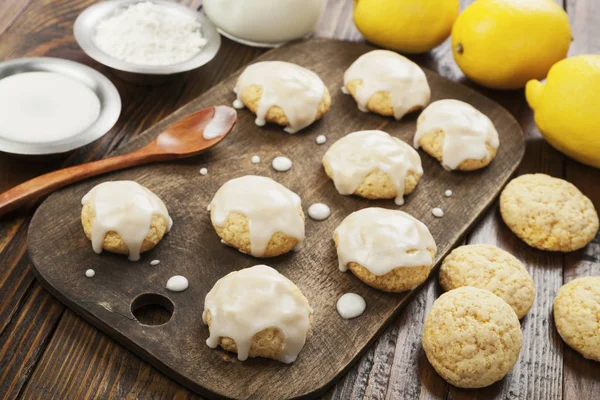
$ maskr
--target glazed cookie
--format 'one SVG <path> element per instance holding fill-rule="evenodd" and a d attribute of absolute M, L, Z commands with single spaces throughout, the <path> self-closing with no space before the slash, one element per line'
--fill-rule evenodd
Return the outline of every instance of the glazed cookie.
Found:
<path fill-rule="evenodd" d="M 209 347 L 214 348 L 221 346 L 224 350 L 237 353 L 238 359 L 243 361 L 250 357 L 261 357 L 274 359 L 286 363 L 293 363 L 303 347 L 312 324 L 313 311 L 306 298 L 295 284 L 272 268 L 265 265 L 259 265 L 232 272 L 217 281 L 206 297 L 202 321 L 209 326 L 210 335 L 206 342 Z"/>
<path fill-rule="evenodd" d="M 522 344 L 522 334 L 518 318 L 512 308 L 499 297 L 488 291 L 472 287 L 463 287 L 446 292 L 436 300 L 426 318 L 422 342 L 428 360 L 441 377 L 456 387 L 467 388 L 478 388 L 488 386 L 500 380 L 512 369 L 518 358 Z"/>
<path fill-rule="evenodd" d="M 323 163 L 326 173 L 333 181 L 339 193 L 345 195 L 353 194 L 370 199 L 383 199 L 394 198 L 397 205 L 403 204 L 403 196 L 413 192 L 423 172 L 420 156 L 413 148 L 399 139 L 393 137 L 385 132 L 377 130 L 353 132 L 336 141 L 328 150 L 323 158 Z"/>
<path fill-rule="evenodd" d="M 543 250 L 568 252 L 582 248 L 594 238 L 599 228 L 599 222 L 598 215 L 591 201 L 569 182 L 543 174 L 526 174 L 513 179 L 502 192 L 500 198 L 500 210 L 503 220 L 512 231 L 528 245 Z"/>
<path fill-rule="evenodd" d="M 274 257 L 288 252 L 301 244 L 304 238 L 304 217 L 299 196 L 282 185 L 267 177 L 249 175 L 228 181 L 217 191 L 210 204 L 211 221 L 216 232 L 224 244 L 234 247 L 244 253 L 259 257 Z"/>
<path fill-rule="evenodd" d="M 499 137 L 494 125 L 488 117 L 470 105 L 458 100 L 445 99 L 433 102 L 421 113 L 417 121 L 417 127 L 413 144 L 415 148 L 422 147 L 424 151 L 441 162 L 442 166 L 449 170 L 455 170 L 471 171 L 487 166 L 495 156 L 499 145 Z"/>
<path fill-rule="evenodd" d="M 83 227 L 85 234 L 92 243 L 93 250 L 99 254 L 103 249 L 115 253 L 128 255 L 130 260 L 135 261 L 139 260 L 140 253 L 148 251 L 156 246 L 167 232 L 171 229 L 172 221 L 164 204 L 156 195 L 146 188 L 133 181 L 112 181 L 102 183 L 96 186 L 83 197 L 81 217 Z"/>
<path fill-rule="evenodd" d="M 406 114 L 423 108 L 430 101 L 430 88 L 423 70 L 415 63 L 397 53 L 386 50 L 374 50 L 359 57 L 345 72 L 343 92 L 352 95 L 361 111 L 365 112 L 370 111 L 386 116 L 394 116 L 398 121 Z"/>
<path fill-rule="evenodd" d="M 553 308 L 555 324 L 560 335 L 567 344 L 586 358 L 600 362 L 600 276 L 589 276 L 576 279 L 561 287 L 555 299 Z"/>
<path fill-rule="evenodd" d="M 344 219 L 334 232 L 334 241 L 336 246 L 340 270 L 344 272 L 348 269 L 360 280 L 371 287 L 388 292 L 400 292 L 415 288 L 426 280 L 434 263 L 436 251 L 436 244 L 427 227 L 420 221 L 408 214 L 400 211 L 372 207 L 356 211 Z"/>
<path fill-rule="evenodd" d="M 291 63 L 278 61 L 263 61 L 248 66 L 238 78 L 234 91 L 237 96 L 233 106 L 239 109 L 245 106 L 256 115 L 255 123 L 261 127 L 269 122 L 284 126 L 287 133 L 295 133 L 311 124 L 320 118 L 329 110 L 331 103 L 331 98 L 327 88 L 317 74 L 307 69 Z"/>
<path fill-rule="evenodd" d="M 532 306 L 535 296 L 535 289 L 533 281 L 530 275 L 518 259 L 509 253 L 495 246 L 483 244 L 479 245 L 467 245 L 456 248 L 444 259 L 439 272 L 439 280 L 442 287 L 446 292 L 460 287 L 467 286 L 488 290 L 500 297 L 512 307 L 519 319 L 523 318 Z"/>

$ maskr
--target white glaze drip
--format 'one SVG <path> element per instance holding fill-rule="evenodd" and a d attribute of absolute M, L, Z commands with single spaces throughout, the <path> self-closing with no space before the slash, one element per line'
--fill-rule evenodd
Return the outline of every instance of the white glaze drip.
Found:
<path fill-rule="evenodd" d="M 319 221 L 327 219 L 330 215 L 331 211 L 329 207 L 325 204 L 321 203 L 315 203 L 310 206 L 308 210 L 308 213 L 311 218 Z"/>
<path fill-rule="evenodd" d="M 276 170 L 280 172 L 285 172 L 292 168 L 292 161 L 288 158 L 283 156 L 279 156 L 275 158 L 274 158 L 272 162 L 272 167 Z"/>
<path fill-rule="evenodd" d="M 253 164 L 257 164 L 260 163 L 261 159 L 258 155 L 255 155 L 251 157 L 251 161 Z"/>
<path fill-rule="evenodd" d="M 99 254 L 102 250 L 102 246 L 106 233 L 113 231 L 119 235 L 129 250 L 129 259 L 133 261 L 139 260 L 141 247 L 143 242 L 149 231 L 153 214 L 163 217 L 168 223 L 167 232 L 172 228 L 172 221 L 162 200 L 144 186 L 132 181 L 112 181 L 102 183 L 96 186 L 85 195 L 82 200 L 82 205 L 92 202 L 95 216 L 92 222 L 92 246 L 94 251 Z"/>
<path fill-rule="evenodd" d="M 318 135 L 320 136 L 317 136 L 315 142 L 320 145 L 325 143 L 327 140 L 326 136 L 322 135 Z"/>
<path fill-rule="evenodd" d="M 262 89 L 262 94 L 256 112 L 256 118 L 255 123 L 259 126 L 263 126 L 266 122 L 265 118 L 269 109 L 274 106 L 281 107 L 290 124 L 284 130 L 289 133 L 295 133 L 313 123 L 317 116 L 319 106 L 325 94 L 325 86 L 321 79 L 313 72 L 295 64 L 278 61 L 265 61 L 253 64 L 247 67 L 239 77 L 234 92 L 238 95 L 233 107 L 238 108 L 243 107 L 241 96 L 245 88 L 251 85 L 259 85 Z"/>
<path fill-rule="evenodd" d="M 176 276 L 173 276 L 167 281 L 166 288 L 167 289 L 174 292 L 180 292 L 185 290 L 188 288 L 189 284 L 188 280 L 184 276 L 178 275 L 174 275 Z"/>
<path fill-rule="evenodd" d="M 456 168 L 464 161 L 468 159 L 481 160 L 488 155 L 486 143 L 494 148 L 498 148 L 499 144 L 498 134 L 491 120 L 484 114 L 467 103 L 458 100 L 447 99 L 434 102 L 423 111 L 417 121 L 417 128 L 413 144 L 416 149 L 420 147 L 419 141 L 423 135 L 434 130 L 441 130 L 445 133 L 443 146 L 442 165 L 446 168 L 451 170 Z"/>
<path fill-rule="evenodd" d="M 154 261 L 153 259 L 150 263 L 150 265 L 155 266 L 159 264 L 160 264 L 160 260 L 156 259 Z"/>
<path fill-rule="evenodd" d="M 267 328 L 272 327 L 278 328 L 285 337 L 285 344 L 278 360 L 285 363 L 293 363 L 304 345 L 310 326 L 310 316 L 312 310 L 307 300 L 291 281 L 272 268 L 265 265 L 258 265 L 233 272 L 218 280 L 206 297 L 202 322 L 207 323 L 206 315 L 209 311 L 211 315 L 210 335 L 206 342 L 209 347 L 216 348 L 222 337 L 229 337 L 236 343 L 238 360 L 247 360 L 254 335 Z"/>
<path fill-rule="evenodd" d="M 360 131 L 349 134 L 335 142 L 327 151 L 324 157 L 330 164 L 335 186 L 339 193 L 345 195 L 353 194 L 360 184 L 367 176 L 371 172 L 378 169 L 389 175 L 397 191 L 395 202 L 399 205 L 403 204 L 404 189 L 406 175 L 410 170 L 420 175 L 423 173 L 420 156 L 412 147 L 399 139 L 393 137 L 383 131 L 373 130 L 371 131 Z"/>
<path fill-rule="evenodd" d="M 451 197 L 453 193 L 451 189 L 450 191 L 449 189 L 445 191 L 444 194 L 445 197 Z"/>
<path fill-rule="evenodd" d="M 219 137 L 224 135 L 228 130 L 231 125 L 231 121 L 235 119 L 236 111 L 229 107 L 223 106 L 215 106 L 214 109 L 215 111 L 212 119 L 205 127 L 203 133 L 203 137 L 207 140 L 211 140 Z"/>
<path fill-rule="evenodd" d="M 92 269 L 87 269 L 85 273 L 86 277 L 90 278 L 95 276 L 95 271 Z"/>
<path fill-rule="evenodd" d="M 340 271 L 346 271 L 348 263 L 353 262 L 360 264 L 375 275 L 381 276 L 399 267 L 414 267 L 428 265 L 432 265 L 433 261 L 428 249 L 435 250 L 436 246 L 435 242 L 427 227 L 420 221 L 405 212 L 372 207 L 354 212 L 344 219 L 335 232 L 338 242 L 337 251 Z"/>
<path fill-rule="evenodd" d="M 424 72 L 418 65 L 406 58 L 394 52 L 386 50 L 374 50 L 359 57 L 346 71 L 344 75 L 344 86 L 355 80 L 361 80 L 362 84 L 356 88 L 355 98 L 360 110 L 366 112 L 369 99 L 377 92 L 389 92 L 394 113 L 394 117 L 399 120 L 410 110 L 417 106 L 423 107 L 430 101 L 430 89 Z M 342 91 L 348 95 L 348 90 L 344 87 Z"/>
<path fill-rule="evenodd" d="M 364 299 L 360 295 L 353 293 L 346 293 L 339 298 L 336 304 L 336 308 L 340 316 L 345 319 L 350 319 L 355 318 L 359 316 L 363 313 L 366 308 L 366 303 Z"/>
<path fill-rule="evenodd" d="M 441 208 L 437 207 L 436 207 L 432 209 L 432 213 L 435 217 L 440 218 L 444 216 L 444 212 Z"/>
<path fill-rule="evenodd" d="M 249 221 L 249 225 L 251 248 L 251 254 L 256 257 L 262 257 L 273 234 L 280 232 L 297 239 L 299 244 L 303 241 L 305 233 L 303 220 L 299 213 L 301 205 L 301 200 L 299 196 L 284 186 L 267 177 L 249 175 L 228 181 L 218 190 L 211 202 L 211 220 L 216 226 L 223 227 L 230 213 L 235 212 L 245 215 Z"/>
<path fill-rule="evenodd" d="M 201 168 L 199 171 L 200 175 L 205 176 L 208 174 L 208 169 L 206 168 Z"/>

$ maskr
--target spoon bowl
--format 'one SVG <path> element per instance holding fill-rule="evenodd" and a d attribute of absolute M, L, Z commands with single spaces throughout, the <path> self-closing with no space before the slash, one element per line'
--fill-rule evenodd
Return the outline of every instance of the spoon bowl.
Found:
<path fill-rule="evenodd" d="M 206 108 L 195 112 L 171 124 L 160 133 L 157 138 L 144 147 L 129 153 L 67 168 L 48 173 L 27 181 L 0 194 L 0 217 L 20 207 L 35 203 L 39 198 L 65 186 L 78 181 L 112 171 L 119 170 L 153 162 L 189 157 L 199 154 L 211 148 L 222 141 L 232 131 L 238 117 L 234 108 L 220 105 Z"/>

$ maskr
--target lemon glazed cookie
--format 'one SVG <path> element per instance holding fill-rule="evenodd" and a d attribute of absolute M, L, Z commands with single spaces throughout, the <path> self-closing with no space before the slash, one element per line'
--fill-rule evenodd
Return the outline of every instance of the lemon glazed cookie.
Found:
<path fill-rule="evenodd" d="M 590 276 L 576 279 L 566 284 L 560 288 L 554 302 L 553 308 L 555 324 L 560 335 L 567 344 L 586 358 L 600 362 L 600 276 Z"/>
<path fill-rule="evenodd" d="M 225 183 L 216 193 L 210 204 L 210 214 L 213 227 L 224 244 L 231 246 L 246 254 L 250 254 L 256 257 L 274 257 L 288 252 L 301 244 L 305 235 L 304 214 L 302 210 L 300 197 L 284 186 L 267 177 L 249 175 L 233 179 Z"/>
<path fill-rule="evenodd" d="M 433 102 L 421 113 L 417 120 L 417 127 L 413 144 L 415 148 L 422 147 L 424 151 L 441 162 L 442 166 L 449 170 L 457 170 L 470 171 L 485 167 L 492 161 L 495 156 L 500 143 L 498 133 L 490 119 L 485 115 L 467 103 L 458 100 L 446 99 Z"/>
<path fill-rule="evenodd" d="M 526 174 L 513 179 L 502 192 L 500 198 L 500 210 L 502 218 L 509 228 L 521 239 L 530 246 L 543 250 L 569 252 L 582 248 L 594 238 L 599 228 L 599 222 L 598 215 L 590 199 L 585 196 L 572 184 L 566 181 L 543 174 Z"/>
<path fill-rule="evenodd" d="M 92 243 L 93 250 L 99 254 L 103 249 L 115 253 L 127 255 L 131 261 L 136 261 L 140 259 L 140 253 L 148 251 L 155 247 L 172 226 L 172 221 L 162 200 L 144 186 L 132 181 L 112 181 L 102 183 L 94 187 L 83 197 L 81 217 L 83 227 L 85 234 Z"/>
<path fill-rule="evenodd" d="M 440 376 L 454 386 L 464 388 L 478 388 L 488 386 L 500 380 L 512 369 L 518 358 L 522 344 L 522 334 L 518 318 L 512 308 L 499 297 L 489 291 L 472 287 L 463 287 L 446 292 L 435 301 L 425 321 L 422 344 L 428 360 Z"/>
<path fill-rule="evenodd" d="M 519 319 L 523 318 L 531 308 L 536 294 L 533 279 L 519 260 L 509 253 L 495 246 L 481 244 L 461 246 L 453 250 L 443 261 L 439 273 L 440 284 L 446 292 L 464 286 L 470 286 L 490 291 L 500 297 L 512 307 Z"/>
<path fill-rule="evenodd" d="M 437 248 L 434 240 L 427 227 L 420 221 L 405 212 L 372 207 L 356 211 L 345 218 L 335 231 L 333 237 L 337 250 L 340 271 L 344 272 L 350 269 L 355 276 L 369 286 L 387 292 L 400 292 L 412 289 L 424 282 L 427 278 L 433 265 Z"/>
<path fill-rule="evenodd" d="M 263 61 L 248 66 L 238 78 L 234 91 L 238 97 L 233 104 L 235 108 L 239 109 L 245 106 L 256 115 L 255 125 L 262 126 L 268 121 L 285 127 L 285 131 L 292 134 L 308 126 L 320 118 L 330 109 L 331 99 L 328 89 L 318 75 L 307 69 L 292 63 L 277 61 Z"/>
<path fill-rule="evenodd" d="M 370 199 L 385 199 L 394 198 L 397 205 L 403 204 L 403 196 L 413 192 L 423 172 L 420 156 L 413 148 L 399 139 L 393 137 L 385 132 L 377 130 L 369 130 L 350 133 L 337 141 L 329 148 L 322 160 L 326 174 L 332 179 L 339 193 L 345 195 L 353 194 Z"/>
<path fill-rule="evenodd" d="M 343 93 L 352 95 L 361 111 L 365 112 L 370 111 L 386 116 L 394 116 L 398 121 L 406 114 L 423 108 L 430 101 L 430 89 L 424 72 L 417 64 L 395 52 L 384 50 L 373 50 L 361 56 L 345 71 Z"/>
<path fill-rule="evenodd" d="M 312 324 L 313 311 L 306 298 L 295 284 L 274 269 L 265 265 L 258 265 L 233 272 L 218 280 L 206 296 L 202 322 L 208 325 L 210 334 L 206 342 L 209 347 L 214 348 L 221 346 L 224 350 L 237 353 L 239 360 L 243 361 L 250 357 L 261 357 L 274 359 L 288 364 L 294 362 L 304 345 Z"/>

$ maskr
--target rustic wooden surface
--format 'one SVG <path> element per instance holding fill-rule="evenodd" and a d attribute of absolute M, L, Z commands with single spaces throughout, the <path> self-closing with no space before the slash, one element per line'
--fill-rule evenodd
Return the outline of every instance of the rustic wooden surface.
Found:
<path fill-rule="evenodd" d="M 88 180 L 56 193 L 41 205 L 32 220 L 29 231 L 29 252 L 37 278 L 59 299 L 90 321 L 178 381 L 191 381 L 191 388 L 235 398 L 295 398 L 321 392 L 357 358 L 413 293 L 386 294 L 366 286 L 350 274 L 340 274 L 331 237 L 335 229 L 349 213 L 370 206 L 398 209 L 392 200 L 370 201 L 353 196 L 340 196 L 321 167 L 321 159 L 329 145 L 349 132 L 377 128 L 410 143 L 416 129 L 416 113 L 398 121 L 359 111 L 352 98 L 341 93 L 344 70 L 361 55 L 375 48 L 369 45 L 326 39 L 313 39 L 276 49 L 261 56 L 259 60 L 283 60 L 312 68 L 328 86 L 333 106 L 324 118 L 295 135 L 284 134 L 279 126 L 256 127 L 251 112 L 239 111 L 237 125 L 221 145 L 194 159 L 144 166 Z M 228 180 L 250 174 L 269 176 L 299 194 L 306 209 L 311 203 L 324 202 L 332 208 L 332 215 L 325 221 L 306 221 L 307 236 L 301 251 L 265 261 L 298 285 L 315 310 L 312 333 L 298 360 L 287 368 L 272 360 L 231 361 L 231 356 L 208 348 L 202 340 L 209 335 L 198 310 L 203 299 L 216 281 L 231 271 L 257 264 L 257 260 L 220 244 L 212 228 L 206 206 L 220 186 Z M 493 164 L 483 170 L 470 173 L 448 173 L 433 157 L 422 156 L 424 173 L 414 193 L 406 197 L 402 210 L 425 222 L 438 245 L 437 262 L 455 246 L 494 199 L 518 166 L 524 154 L 524 138 L 517 122 L 505 109 L 473 90 L 426 71 L 433 101 L 445 98 L 455 98 L 469 103 L 490 117 L 499 133 L 501 144 Z M 175 225 L 160 245 L 135 264 L 118 255 L 95 255 L 81 229 L 80 200 L 94 185 L 109 180 L 135 180 L 158 194 L 169 208 Z M 118 151 L 122 153 L 143 147 L 166 127 L 184 116 L 210 105 L 230 103 L 234 97 L 232 89 L 239 74 L 235 74 L 153 127 Z M 174 304 L 173 320 L 161 327 L 148 328 L 135 320 L 130 306 L 139 295 L 149 293 L 165 296 Z M 357 293 L 365 298 L 369 308 L 359 319 L 349 321 L 339 318 L 334 303 L 345 292 Z M 182 293 L 171 293 L 163 287 L 172 274 L 181 274 L 189 279 L 191 287 Z M 293 168 L 285 173 L 276 172 L 269 163 L 276 155 L 287 155 L 295 162 Z M 445 218 L 436 218 L 430 212 L 438 205 L 445 209 Z M 318 134 L 327 134 L 328 145 L 318 146 L 314 141 Z M 87 279 L 83 273 L 89 267 L 98 272 L 93 279 Z M 257 153 L 263 161 L 257 166 L 249 161 Z M 199 166 L 208 167 L 208 177 L 198 174 Z M 162 260 L 158 267 L 147 267 L 152 259 Z M 448 200 L 442 193 L 451 188 L 455 193 Z"/>
<path fill-rule="evenodd" d="M 524 343 L 518 364 L 504 380 L 488 388 L 477 390 L 461 390 L 446 384 L 429 365 L 421 349 L 420 338 L 425 314 L 441 291 L 434 278 L 418 293 L 356 365 L 323 397 L 329 399 L 365 398 L 388 399 L 593 399 L 600 391 L 600 364 L 584 359 L 561 341 L 553 326 L 550 307 L 556 291 L 563 283 L 582 275 L 600 275 L 600 241 L 598 237 L 583 250 L 566 255 L 546 253 L 528 248 L 503 225 L 496 208 L 491 210 L 467 238 L 467 242 L 496 244 L 510 251 L 523 261 L 534 278 L 538 293 L 533 309 L 523 321 Z M 175 383 L 75 315 L 39 286 L 32 276 L 26 251 L 26 232 L 31 213 L 0 221 L 0 384 L 0 398 L 46 399 L 119 398 L 196 399 L 196 395 Z M 102 139 L 73 154 L 66 160 L 53 160 L 35 164 L 0 154 L 0 191 L 56 167 L 100 158 L 121 143 L 125 143 L 179 107 L 196 97 L 263 51 L 225 41 L 217 58 L 185 81 L 158 88 L 135 87 L 112 78 L 126 105 L 116 127 Z M 110 76 L 105 69 L 86 57 L 77 47 L 71 35 L 71 25 L 77 14 L 94 1 L 72 0 L 0 0 L 0 60 L 28 56 L 58 56 L 85 63 Z M 586 167 L 561 155 L 544 142 L 532 121 L 532 113 L 524 101 L 522 91 L 499 92 L 483 89 L 465 79 L 453 60 L 447 41 L 430 53 L 412 58 L 417 62 L 451 79 L 471 86 L 504 105 L 519 121 L 527 137 L 526 156 L 518 173 L 543 172 L 570 180 L 592 199 L 600 210 L 600 170 Z M 566 0 L 558 2 L 568 11 L 574 38 L 569 54 L 600 53 L 600 3 L 595 0 Z M 318 29 L 318 35 L 356 41 L 362 40 L 351 20 L 352 2 L 345 0 L 329 0 L 327 9 Z M 184 2 L 197 8 L 200 0 Z M 462 9 L 472 0 L 465 0 Z"/>

